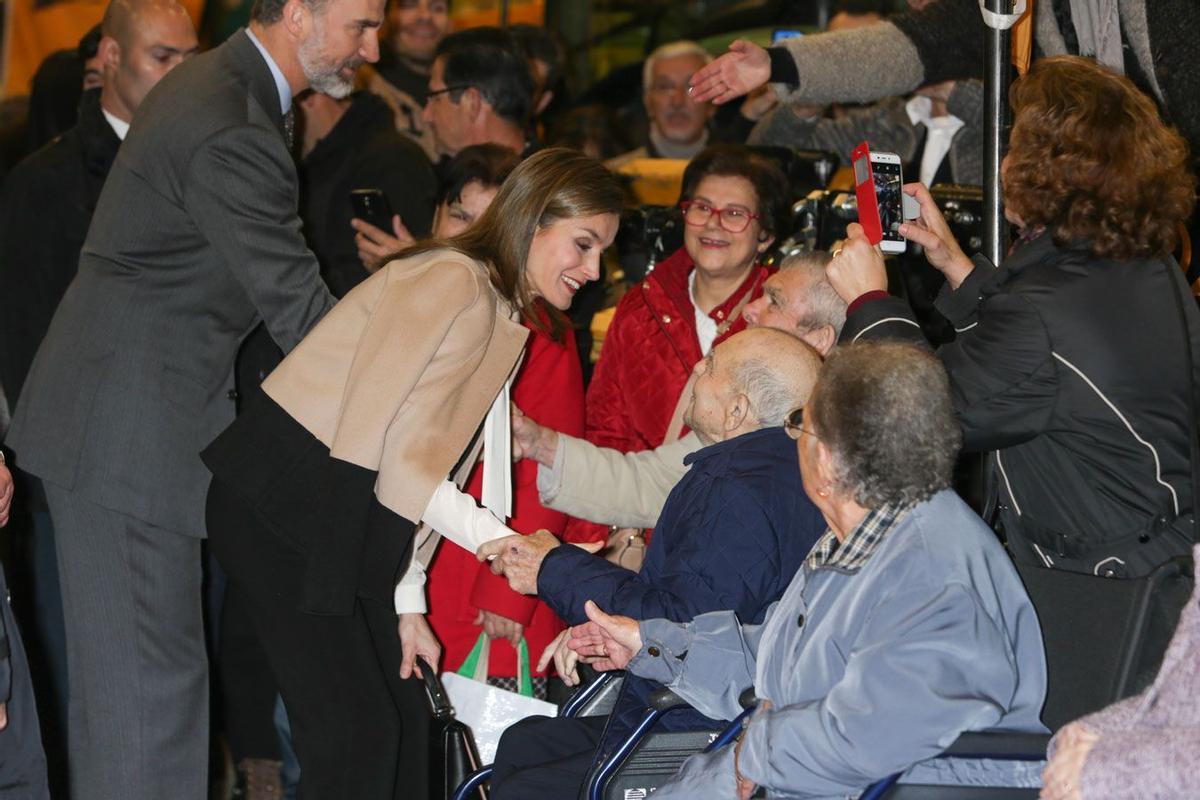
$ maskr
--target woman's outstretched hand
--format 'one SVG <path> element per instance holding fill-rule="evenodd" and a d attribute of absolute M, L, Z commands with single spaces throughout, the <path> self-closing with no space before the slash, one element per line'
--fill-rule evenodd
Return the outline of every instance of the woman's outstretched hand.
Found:
<path fill-rule="evenodd" d="M 963 252 L 927 188 L 921 183 L 909 183 L 902 188 L 905 193 L 918 201 L 921 210 L 919 219 L 901 224 L 899 231 L 901 235 L 924 248 L 925 257 L 932 266 L 944 274 L 951 289 L 957 289 L 974 268 L 974 264 Z"/>
<path fill-rule="evenodd" d="M 571 628 L 568 646 L 578 654 L 581 660 L 591 664 L 600 671 L 623 669 L 632 659 L 642 646 L 638 621 L 628 617 L 608 615 L 589 599 L 584 606 L 589 622 Z"/>
<path fill-rule="evenodd" d="M 765 49 L 746 40 L 739 39 L 730 44 L 729 51 L 692 75 L 689 88 L 689 95 L 693 101 L 698 103 L 708 101 L 720 105 L 752 91 L 766 84 L 770 77 L 770 57 Z"/>

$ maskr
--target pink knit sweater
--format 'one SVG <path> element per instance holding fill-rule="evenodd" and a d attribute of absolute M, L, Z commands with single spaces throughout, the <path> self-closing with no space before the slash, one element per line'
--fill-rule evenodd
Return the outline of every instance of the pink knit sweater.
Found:
<path fill-rule="evenodd" d="M 1152 686 L 1142 693 L 1084 717 L 1079 721 L 1099 736 L 1084 764 L 1080 783 L 1083 800 L 1171 800 L 1200 797 L 1200 545 L 1194 551 L 1197 564 L 1197 588 L 1186 605 L 1159 672 Z"/>

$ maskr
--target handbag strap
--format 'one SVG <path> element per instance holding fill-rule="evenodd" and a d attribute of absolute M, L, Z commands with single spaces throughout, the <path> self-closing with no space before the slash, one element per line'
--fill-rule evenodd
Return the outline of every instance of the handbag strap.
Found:
<path fill-rule="evenodd" d="M 529 654 L 528 647 L 525 639 L 523 636 L 517 645 L 518 679 L 518 693 L 525 697 L 534 697 Z"/>
<path fill-rule="evenodd" d="M 1167 269 L 1169 282 L 1173 288 L 1181 324 L 1187 358 L 1187 378 L 1189 387 L 1188 398 L 1189 462 L 1192 487 L 1192 497 L 1191 508 L 1193 524 L 1193 541 L 1200 545 L 1200 472 L 1197 468 L 1200 463 L 1200 438 L 1197 434 L 1197 408 L 1200 404 L 1196 399 L 1195 362 L 1183 294 L 1180 288 L 1179 269 L 1165 258 L 1163 262 Z"/>

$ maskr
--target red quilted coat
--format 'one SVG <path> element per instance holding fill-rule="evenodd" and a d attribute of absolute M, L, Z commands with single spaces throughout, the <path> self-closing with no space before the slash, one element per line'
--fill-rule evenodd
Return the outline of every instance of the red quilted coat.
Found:
<path fill-rule="evenodd" d="M 464 549 L 443 542 L 436 555 L 428 575 L 429 622 L 444 648 L 443 669 L 456 671 L 474 645 L 482 629 L 472 624 L 480 607 L 522 623 L 533 667 L 544 648 L 564 628 L 559 618 L 536 598 L 513 593 L 504 578 L 495 576 Z M 526 358 L 514 382 L 512 398 L 515 404 L 538 422 L 577 437 L 584 433 L 584 397 L 581 369 L 573 336 L 569 329 L 562 344 L 535 330 L 530 334 Z M 547 509 L 540 504 L 536 487 L 537 463 L 525 459 L 513 466 L 513 515 L 508 524 L 515 531 L 528 534 L 543 528 L 561 537 L 567 522 L 567 515 Z M 489 671 L 493 677 L 511 677 L 516 675 L 515 649 L 505 640 L 496 640 L 491 647 Z M 466 488 L 478 500 L 481 495 L 481 470 L 477 466 Z"/>
<path fill-rule="evenodd" d="M 620 301 L 605 339 L 587 396 L 587 439 L 593 443 L 627 452 L 651 449 L 662 444 L 681 392 L 702 355 L 695 325 L 695 310 L 689 295 L 688 280 L 694 265 L 686 250 L 682 248 L 661 263 L 641 284 L 630 289 Z M 751 301 L 761 296 L 763 283 L 770 273 L 768 268 L 757 264 L 734 294 L 709 314 L 721 326 L 748 293 Z M 740 317 L 714 341 L 714 345 L 745 328 L 745 320 Z"/>
<path fill-rule="evenodd" d="M 691 301 L 688 283 L 695 264 L 683 247 L 656 267 L 640 285 L 631 288 L 620 301 L 603 343 L 601 354 L 587 393 L 587 441 L 626 452 L 652 449 L 663 443 L 680 395 L 702 354 L 695 326 L 695 308 Z M 772 270 L 756 264 L 740 287 L 709 315 L 721 326 L 747 296 L 751 302 L 762 294 L 762 285 Z M 566 532 L 574 540 L 598 540 L 608 529 L 580 520 L 572 520 Z M 715 339 L 714 346 L 747 326 L 740 313 L 730 326 Z"/>

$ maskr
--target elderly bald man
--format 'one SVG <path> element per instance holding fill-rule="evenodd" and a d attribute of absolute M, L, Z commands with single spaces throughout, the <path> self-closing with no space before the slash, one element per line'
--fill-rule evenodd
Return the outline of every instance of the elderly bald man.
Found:
<path fill-rule="evenodd" d="M 538 484 L 542 505 L 582 519 L 623 528 L 651 528 L 657 520 L 667 496 L 686 471 L 685 457 L 703 446 L 699 437 L 693 432 L 652 450 L 625 453 L 595 446 L 583 439 L 567 436 L 540 425 L 516 411 L 513 418 L 514 458 L 530 458 L 540 463 Z M 784 259 L 778 271 L 765 281 L 763 295 L 742 311 L 750 328 L 766 327 L 789 333 L 813 347 L 824 358 L 839 340 L 846 317 L 846 305 L 827 280 L 825 270 L 831 254 L 819 251 L 797 254 Z M 685 388 L 679 401 L 681 407 L 690 400 L 690 386 Z"/>
<path fill-rule="evenodd" d="M 516 592 L 535 593 L 569 624 L 584 620 L 584 601 L 606 602 L 626 615 L 636 612 L 682 621 L 715 609 L 735 609 L 742 620 L 758 619 L 781 593 L 826 527 L 818 512 L 802 491 L 796 450 L 782 426 L 787 412 L 806 401 L 822 361 L 816 350 L 793 336 L 767 327 L 743 331 L 715 347 L 698 367 L 685 417 L 704 447 L 686 458 L 691 468 L 671 492 L 656 525 L 640 572 L 635 573 L 574 546 L 563 546 L 547 532 L 508 537 L 481 546 L 479 557 L 495 556 L 493 570 L 503 572 Z M 530 718 L 514 727 L 501 741 L 492 786 L 493 798 L 574 796 L 600 741 L 604 720 Z M 640 679 L 626 681 L 604 736 L 618 737 L 626 733 L 658 684 Z M 683 730 L 718 725 L 695 712 L 678 712 L 665 720 L 667 730 Z"/>

